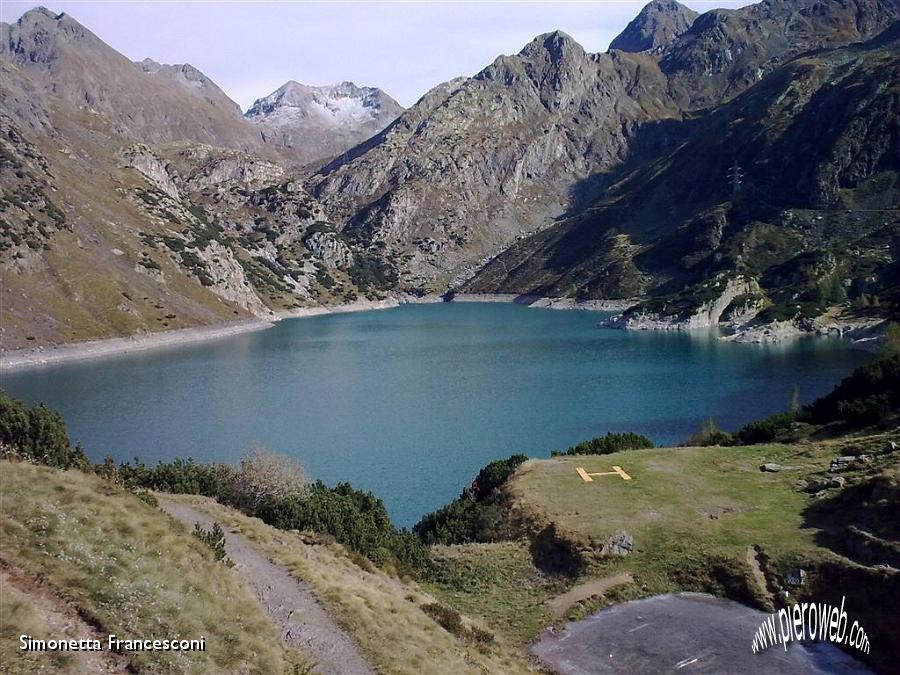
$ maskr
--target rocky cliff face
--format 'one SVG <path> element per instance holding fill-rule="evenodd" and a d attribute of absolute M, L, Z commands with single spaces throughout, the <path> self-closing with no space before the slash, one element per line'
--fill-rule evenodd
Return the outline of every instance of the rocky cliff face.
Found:
<path fill-rule="evenodd" d="M 704 297 L 703 282 L 721 273 L 748 274 L 758 279 L 763 293 L 761 320 L 816 316 L 831 304 L 893 302 L 898 281 L 896 268 L 900 197 L 897 187 L 900 151 L 894 125 L 899 115 L 892 83 L 900 77 L 897 25 L 867 43 L 813 53 L 784 65 L 739 96 L 711 113 L 681 122 L 650 123 L 636 130 L 633 156 L 616 181 L 591 208 L 511 247 L 482 270 L 463 290 L 585 297 L 628 297 L 638 290 L 658 297 L 634 315 L 662 314 L 664 321 L 678 321 L 677 314 L 665 305 Z M 633 246 L 616 253 L 609 245 L 613 233 Z M 628 288 L 617 288 L 613 280 L 634 279 Z M 736 184 L 730 177 L 736 169 L 741 179 Z M 761 308 L 753 297 L 754 316 Z"/>
<path fill-rule="evenodd" d="M 629 23 L 623 32 L 611 42 L 610 49 L 632 52 L 649 51 L 659 51 L 670 45 L 678 37 L 685 33 L 691 26 L 699 14 L 674 0 L 654 0 L 643 8 L 636 18 Z"/>
<path fill-rule="evenodd" d="M 735 305 L 745 321 L 752 319 L 746 313 L 748 302 L 744 299 L 758 297 L 761 292 L 758 282 L 754 279 L 741 276 L 731 278 L 721 275 L 698 285 L 690 296 L 686 296 L 687 303 L 660 301 L 642 304 L 608 321 L 608 325 L 631 330 L 673 330 L 677 331 L 710 329 L 718 326 L 726 310 Z M 735 303 L 739 298 L 741 302 Z"/>
<path fill-rule="evenodd" d="M 703 108 L 716 105 L 737 95 L 795 56 L 814 49 L 837 47 L 872 38 L 900 17 L 900 2 L 896 0 L 848 0 L 840 2 L 822 2 L 818 0 L 767 0 L 735 10 L 714 9 L 701 15 L 692 24 L 664 53 L 660 64 L 669 81 L 672 94 L 680 104 L 692 108 Z"/>
<path fill-rule="evenodd" d="M 453 80 L 432 90 L 384 132 L 326 167 L 313 180 L 313 190 L 335 219 L 348 221 L 345 231 L 368 245 L 379 243 L 393 255 L 406 259 L 404 283 L 412 285 L 440 285 L 484 256 L 496 252 L 522 234 L 538 229 L 568 210 L 593 189 L 596 175 L 619 163 L 627 150 L 629 131 L 638 121 L 669 114 L 664 79 L 651 56 L 619 53 L 600 55 L 588 54 L 569 36 L 557 31 L 537 38 L 516 55 L 500 57 L 473 78 Z"/>
<path fill-rule="evenodd" d="M 313 87 L 290 81 L 267 97 L 258 99 L 246 114 L 246 118 L 259 128 L 264 141 L 282 150 L 287 157 L 301 164 L 330 159 L 346 151 L 381 131 L 403 112 L 402 106 L 380 89 L 369 87 L 358 87 L 349 81 L 333 86 Z"/>

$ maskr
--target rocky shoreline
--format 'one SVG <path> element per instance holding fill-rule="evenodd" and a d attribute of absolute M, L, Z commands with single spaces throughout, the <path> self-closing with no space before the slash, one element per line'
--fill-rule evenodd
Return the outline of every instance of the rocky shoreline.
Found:
<path fill-rule="evenodd" d="M 533 308 L 567 310 L 622 312 L 640 303 L 640 298 L 635 298 L 616 300 L 587 300 L 581 301 L 571 298 L 555 298 L 533 295 L 505 294 L 473 294 L 460 293 L 452 295 L 450 302 L 473 303 L 511 303 L 523 305 Z"/>
<path fill-rule="evenodd" d="M 194 344 L 270 328 L 280 320 L 330 314 L 387 309 L 411 302 L 439 302 L 440 298 L 433 296 L 422 298 L 399 296 L 376 301 L 361 300 L 339 305 L 300 308 L 275 312 L 267 318 L 249 319 L 218 324 L 81 342 L 5 352 L 0 357 L 0 370 L 7 371 L 138 352 L 165 347 Z"/>
<path fill-rule="evenodd" d="M 10 351 L 0 354 L 0 370 L 5 371 L 125 354 L 172 346 L 188 345 L 270 328 L 281 320 L 350 312 L 371 311 L 394 308 L 404 304 L 424 304 L 446 302 L 447 298 L 437 295 L 415 296 L 402 294 L 390 296 L 382 300 L 360 300 L 343 304 L 299 308 L 274 312 L 268 317 L 112 338 Z M 856 347 L 875 349 L 886 324 L 883 319 L 872 318 L 852 321 L 789 321 L 733 327 L 731 333 L 720 336 L 720 340 L 741 343 L 772 344 L 800 338 L 823 336 L 849 338 Z M 578 301 L 573 299 L 509 294 L 455 294 L 448 301 L 463 303 L 513 303 L 540 309 L 623 312 L 639 303 L 640 299 Z M 624 322 L 620 314 L 602 322 L 601 326 L 630 330 L 675 331 L 711 329 L 713 325 L 689 326 L 682 321 L 664 319 Z"/>
<path fill-rule="evenodd" d="M 775 321 L 770 323 L 737 327 L 730 334 L 722 336 L 721 340 L 739 343 L 772 344 L 800 338 L 819 337 L 836 337 L 850 340 L 853 345 L 867 349 L 875 349 L 888 323 L 885 319 L 873 317 L 864 319 L 849 320 L 835 319 L 818 319 L 786 321 Z"/>

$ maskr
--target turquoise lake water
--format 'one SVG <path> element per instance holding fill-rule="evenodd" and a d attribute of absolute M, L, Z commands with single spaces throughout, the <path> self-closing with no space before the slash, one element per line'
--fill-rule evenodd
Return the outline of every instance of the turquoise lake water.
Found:
<path fill-rule="evenodd" d="M 787 408 L 795 383 L 803 403 L 823 394 L 869 356 L 836 340 L 806 340 L 782 347 L 722 343 L 710 335 L 639 333 L 596 328 L 601 315 L 591 312 L 539 310 L 512 304 L 451 304 L 408 305 L 389 310 L 285 320 L 271 329 L 206 343 L 4 374 L 1 385 L 9 394 L 27 401 L 42 401 L 65 414 L 73 441 L 81 442 L 94 460 L 140 458 L 148 462 L 191 456 L 197 460 L 235 462 L 253 442 L 300 459 L 312 476 L 331 484 L 344 480 L 382 496 L 397 524 L 411 526 L 422 514 L 454 498 L 484 464 L 520 451 L 536 458 L 609 431 L 636 431 L 661 444 L 681 442 L 711 416 L 726 430 Z"/>

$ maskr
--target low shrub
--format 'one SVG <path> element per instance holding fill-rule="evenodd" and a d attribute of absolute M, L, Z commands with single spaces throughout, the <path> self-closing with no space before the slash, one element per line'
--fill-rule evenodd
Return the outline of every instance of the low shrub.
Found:
<path fill-rule="evenodd" d="M 332 488 L 317 480 L 303 493 L 266 502 L 254 514 L 268 524 L 283 529 L 308 530 L 330 534 L 335 540 L 380 565 L 397 567 L 399 572 L 420 568 L 427 562 L 427 553 L 419 540 L 412 533 L 395 528 L 381 499 L 371 493 L 357 490 L 347 483 L 342 483 Z"/>
<path fill-rule="evenodd" d="M 729 445 L 733 442 L 733 438 L 731 434 L 720 429 L 714 420 L 711 418 L 702 423 L 698 431 L 687 439 L 683 444 L 684 446 L 695 447 L 720 446 L 725 446 Z"/>
<path fill-rule="evenodd" d="M 851 375 L 841 381 L 831 393 L 818 399 L 800 411 L 800 419 L 816 424 L 825 424 L 835 421 L 841 421 L 851 426 L 863 426 L 880 422 L 900 408 L 900 354 L 880 359 L 856 369 Z"/>
<path fill-rule="evenodd" d="M 775 414 L 760 420 L 747 424 L 736 432 L 735 437 L 740 444 L 746 445 L 775 442 L 781 440 L 791 432 L 798 418 L 798 412 L 786 412 Z"/>
<path fill-rule="evenodd" d="M 474 643 L 480 646 L 490 645 L 494 640 L 493 633 L 474 626 L 466 627 L 460 613 L 436 602 L 421 605 L 422 610 L 446 630 L 457 637 L 466 641 Z"/>
<path fill-rule="evenodd" d="M 136 458 L 131 462 L 122 463 L 114 469 L 120 483 L 128 489 L 141 488 L 179 494 L 194 494 L 212 497 L 224 502 L 231 503 L 235 479 L 235 469 L 222 463 L 207 464 L 197 463 L 192 458 L 182 459 L 178 458 L 171 462 L 160 462 L 154 467 L 150 467 Z M 112 469 L 106 468 L 107 473 L 112 473 Z M 113 460 L 107 460 L 108 465 Z"/>
<path fill-rule="evenodd" d="M 457 499 L 434 512 L 427 514 L 414 526 L 413 530 L 425 544 L 457 544 L 493 540 L 488 514 L 492 511 L 490 502 L 498 490 L 527 458 L 524 454 L 515 454 L 506 459 L 494 461 L 482 468 L 470 486 L 465 488 Z"/>
<path fill-rule="evenodd" d="M 309 481 L 303 466 L 292 458 L 268 451 L 260 446 L 254 446 L 246 457 L 241 459 L 238 469 L 232 476 L 232 489 L 230 497 L 231 501 L 242 508 L 254 511 L 258 509 L 264 504 L 296 496 L 301 496 L 307 489 Z"/>
<path fill-rule="evenodd" d="M 59 413 L 52 411 L 41 403 L 29 407 L 0 390 L 0 448 L 6 453 L 41 464 L 62 469 L 78 468 L 90 469 L 90 462 L 83 450 L 79 447 L 72 447 L 65 422 Z"/>
<path fill-rule="evenodd" d="M 194 535 L 208 546 L 212 551 L 216 561 L 221 561 L 230 566 L 232 562 L 226 557 L 225 542 L 225 534 L 220 524 L 215 522 L 210 530 L 204 529 L 199 523 L 195 523 L 194 531 Z"/>
<path fill-rule="evenodd" d="M 653 442 L 645 436 L 630 432 L 618 433 L 609 432 L 604 436 L 595 438 L 582 442 L 563 451 L 553 451 L 551 456 L 578 455 L 601 455 L 627 450 L 654 448 Z"/>
<path fill-rule="evenodd" d="M 435 602 L 421 606 L 423 611 L 427 614 L 446 630 L 457 637 L 465 637 L 466 631 L 461 615 L 457 611 Z"/>

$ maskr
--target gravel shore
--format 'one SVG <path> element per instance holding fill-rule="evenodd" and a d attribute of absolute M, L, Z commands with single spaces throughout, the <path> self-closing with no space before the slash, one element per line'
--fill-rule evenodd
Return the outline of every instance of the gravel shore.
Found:
<path fill-rule="evenodd" d="M 460 293 L 452 296 L 452 302 L 501 303 L 513 303 L 535 308 L 567 310 L 602 311 L 622 311 L 637 304 L 641 299 L 603 300 L 588 300 L 580 301 L 570 298 L 552 298 L 533 295 L 499 294 L 470 294 Z"/>
<path fill-rule="evenodd" d="M 375 310 L 391 308 L 412 300 L 404 298 L 389 298 L 381 301 L 362 300 L 340 305 L 301 308 L 273 313 L 271 317 L 231 321 L 227 323 L 140 334 L 127 337 L 112 338 L 5 352 L 0 357 L 0 370 L 6 371 L 137 352 L 163 347 L 192 344 L 270 328 L 277 322 L 284 319 L 308 317 L 326 314 Z M 428 299 L 414 299 L 420 302 Z M 440 301 L 436 298 L 430 301 Z"/>

